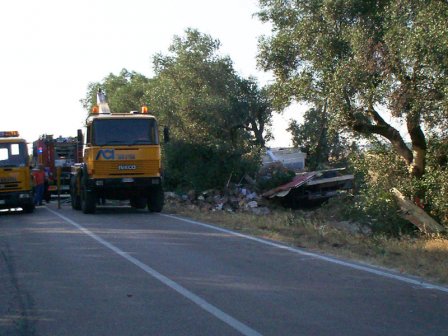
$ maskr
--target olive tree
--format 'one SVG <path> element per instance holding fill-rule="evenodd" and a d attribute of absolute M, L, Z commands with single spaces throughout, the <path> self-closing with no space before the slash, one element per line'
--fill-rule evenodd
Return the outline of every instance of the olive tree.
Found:
<path fill-rule="evenodd" d="M 259 145 L 263 145 L 265 140 L 263 132 L 270 119 L 270 108 L 269 101 L 254 79 L 243 79 L 234 70 L 230 57 L 219 55 L 220 42 L 210 36 L 193 29 L 187 29 L 184 36 L 175 36 L 167 54 L 159 53 L 153 57 L 155 76 L 147 91 L 148 99 L 152 100 L 153 109 L 160 117 L 163 123 L 169 126 L 176 138 L 198 143 L 226 143 L 236 147 L 242 146 L 247 140 L 254 139 Z"/>
<path fill-rule="evenodd" d="M 261 20 L 272 24 L 272 36 L 264 36 L 260 42 L 259 64 L 266 70 L 272 70 L 275 76 L 274 93 L 277 104 L 287 105 L 292 100 L 307 102 L 319 107 L 325 106 L 332 127 L 368 136 L 378 136 L 386 140 L 404 161 L 411 175 L 420 179 L 425 172 L 427 152 L 428 132 L 446 129 L 448 124 L 448 2 L 437 0 L 270 0 L 259 0 L 260 8 L 258 15 Z M 404 125 L 405 133 L 401 134 L 398 125 Z"/>
<path fill-rule="evenodd" d="M 133 110 L 137 110 L 142 106 L 148 104 L 146 100 L 145 93 L 150 80 L 143 75 L 133 71 L 122 69 L 118 75 L 117 75 L 111 73 L 100 82 L 91 82 L 88 86 L 85 98 L 80 101 L 86 111 L 90 112 L 93 106 L 97 105 L 96 95 L 99 88 L 105 91 L 110 108 L 112 113 L 119 113 L 128 112 Z"/>

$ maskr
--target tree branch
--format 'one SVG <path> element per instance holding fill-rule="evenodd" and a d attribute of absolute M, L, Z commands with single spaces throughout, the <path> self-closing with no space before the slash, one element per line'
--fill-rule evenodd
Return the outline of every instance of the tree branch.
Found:
<path fill-rule="evenodd" d="M 413 161 L 413 153 L 407 146 L 399 132 L 399 131 L 386 122 L 384 120 L 381 116 L 374 108 L 372 103 L 370 101 L 368 110 L 368 114 L 375 124 L 356 119 L 352 113 L 348 113 L 350 120 L 349 122 L 352 129 L 356 132 L 366 135 L 378 134 L 389 140 L 393 147 L 397 152 L 405 161 L 409 165 L 411 165 Z M 346 96 L 346 103 L 351 104 L 347 94 Z M 351 105 L 347 107 L 351 110 Z"/>

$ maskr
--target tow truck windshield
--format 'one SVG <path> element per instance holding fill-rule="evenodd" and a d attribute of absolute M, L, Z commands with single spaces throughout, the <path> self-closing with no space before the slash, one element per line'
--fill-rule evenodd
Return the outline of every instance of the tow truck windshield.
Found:
<path fill-rule="evenodd" d="M 92 143 L 99 146 L 116 145 L 157 145 L 159 142 L 156 121 L 153 119 L 142 119 L 138 118 L 134 119 L 120 119 L 109 119 L 95 120 L 92 125 L 93 132 L 92 137 Z"/>
<path fill-rule="evenodd" d="M 24 143 L 0 143 L 0 167 L 23 167 L 27 165 L 28 158 L 26 144 Z"/>

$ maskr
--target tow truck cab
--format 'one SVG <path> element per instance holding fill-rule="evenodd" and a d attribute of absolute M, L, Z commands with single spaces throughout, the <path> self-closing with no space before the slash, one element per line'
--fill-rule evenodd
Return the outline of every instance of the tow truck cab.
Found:
<path fill-rule="evenodd" d="M 161 152 L 156 118 L 147 113 L 147 109 L 143 108 L 141 113 L 137 112 L 123 113 L 92 113 L 86 121 L 86 144 L 82 163 L 72 167 L 71 198 L 73 208 L 81 210 L 85 213 L 94 213 L 97 204 L 106 199 L 119 200 L 130 200 L 131 206 L 142 209 L 147 206 L 149 211 L 161 212 L 164 201 L 162 185 Z"/>
<path fill-rule="evenodd" d="M 0 209 L 21 208 L 28 213 L 34 211 L 33 186 L 27 144 L 25 140 L 20 138 L 17 131 L 4 131 L 0 133 Z"/>

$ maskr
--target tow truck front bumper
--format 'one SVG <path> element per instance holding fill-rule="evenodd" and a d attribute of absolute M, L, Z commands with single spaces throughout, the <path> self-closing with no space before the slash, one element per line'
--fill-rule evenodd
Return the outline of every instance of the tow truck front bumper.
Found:
<path fill-rule="evenodd" d="M 142 196 L 147 195 L 150 191 L 162 186 L 162 179 L 158 177 L 126 178 L 87 179 L 87 190 L 90 191 L 95 192 L 99 195 L 106 195 L 115 199 L 127 199 L 138 195 Z"/>
<path fill-rule="evenodd" d="M 33 193 L 30 191 L 18 191 L 14 192 L 4 192 L 0 193 L 0 209 L 7 209 L 21 207 L 25 206 L 32 205 L 34 201 L 33 198 Z"/>

